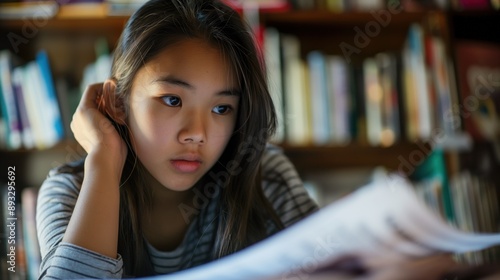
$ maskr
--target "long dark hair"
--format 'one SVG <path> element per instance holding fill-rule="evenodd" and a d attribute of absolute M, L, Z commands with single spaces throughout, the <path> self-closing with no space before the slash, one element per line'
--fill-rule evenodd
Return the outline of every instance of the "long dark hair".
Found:
<path fill-rule="evenodd" d="M 166 47 L 180 40 L 191 38 L 202 39 L 220 50 L 232 67 L 240 89 L 240 102 L 235 130 L 220 159 L 207 174 L 225 173 L 224 180 L 217 180 L 205 175 L 195 187 L 202 188 L 211 182 L 216 184 L 219 189 L 220 206 L 218 212 L 220 216 L 213 255 L 214 259 L 230 254 L 267 237 L 266 222 L 273 221 L 278 229 L 282 228 L 281 222 L 262 192 L 260 172 L 260 159 L 269 136 L 275 131 L 276 119 L 273 105 L 268 90 L 262 62 L 251 33 L 239 14 L 225 4 L 215 0 L 151 0 L 143 5 L 128 21 L 115 50 L 111 77 L 117 81 L 116 95 L 127 104 L 134 77 L 139 69 L 153 57 Z M 142 179 L 145 170 L 136 157 L 133 150 L 129 145 L 129 151 L 123 174 L 121 190 L 119 252 L 123 258 L 126 275 L 142 276 L 151 273 L 151 266 L 145 246 L 140 219 L 148 209 L 150 194 Z M 117 127 L 126 141 L 130 143 L 127 127 Z"/>

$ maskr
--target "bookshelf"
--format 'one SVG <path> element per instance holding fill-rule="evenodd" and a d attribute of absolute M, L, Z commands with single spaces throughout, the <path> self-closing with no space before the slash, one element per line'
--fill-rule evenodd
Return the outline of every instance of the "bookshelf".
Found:
<path fill-rule="evenodd" d="M 325 11 L 295 11 L 286 13 L 271 13 L 262 15 L 262 21 L 265 26 L 270 26 L 275 27 L 283 33 L 288 33 L 297 35 L 301 42 L 301 48 L 302 56 L 313 50 L 321 50 L 330 53 L 342 53 L 338 47 L 340 43 L 345 42 L 352 43 L 356 33 L 352 28 L 359 27 L 363 32 L 368 22 L 375 21 L 374 17 L 371 13 L 365 12 L 356 12 L 336 13 Z M 370 56 L 382 51 L 397 51 L 401 50 L 409 27 L 412 23 L 419 22 L 428 17 L 430 13 L 444 16 L 444 13 L 436 11 L 437 12 L 417 12 L 411 13 L 403 12 L 392 15 L 386 27 L 382 26 L 378 32 L 374 29 L 375 36 L 370 36 L 370 41 L 367 47 L 363 47 L 363 56 Z"/>
<path fill-rule="evenodd" d="M 48 54 L 55 80 L 65 80 L 70 88 L 78 88 L 84 67 L 95 60 L 94 42 L 100 38 L 105 38 L 112 49 L 118 38 L 129 16 L 103 16 L 97 13 L 95 16 L 75 17 L 60 16 L 35 22 L 24 19 L 0 20 L 0 35 L 5 39 L 11 32 L 20 35 L 27 39 L 14 48 L 7 39 L 0 42 L 0 49 L 9 49 L 24 61 L 32 60 L 39 49 L 45 49 Z M 353 30 L 354 26 L 362 28 L 368 23 L 375 20 L 373 14 L 368 12 L 333 12 L 317 10 L 264 13 L 260 17 L 262 25 L 276 27 L 280 32 L 296 34 L 301 42 L 301 56 L 304 57 L 309 51 L 318 50 L 333 54 L 342 54 L 338 47 L 341 42 L 351 42 L 356 34 Z M 316 147 L 312 145 L 296 146 L 284 143 L 284 150 L 300 171 L 306 171 L 311 167 L 323 169 L 348 167 L 381 165 L 395 170 L 399 165 L 398 157 L 419 148 L 411 141 L 405 140 L 386 148 L 369 146 L 365 143 L 355 143 L 347 145 Z M 493 18 L 499 13 L 491 12 L 457 12 L 453 13 L 437 10 L 427 10 L 415 12 L 400 12 L 392 14 L 388 26 L 382 26 L 376 36 L 370 37 L 370 41 L 359 56 L 353 56 L 354 61 L 362 59 L 383 51 L 400 51 L 405 41 L 409 26 L 413 23 L 431 19 L 438 22 L 443 37 L 450 49 L 450 37 L 449 24 L 463 24 L 470 15 L 480 18 L 485 14 Z M 9 161 L 20 162 L 30 159 L 33 154 L 64 154 L 64 148 L 68 145 L 76 147 L 77 143 L 73 143 L 70 136 L 63 143 L 42 152 L 34 150 L 19 152 L 2 150 L 1 154 Z M 23 36 L 31 30 L 33 35 Z"/>
<path fill-rule="evenodd" d="M 14 151 L 0 150 L 0 166 L 1 170 L 7 170 L 7 166 L 15 166 L 17 171 L 16 181 L 20 191 L 25 187 L 39 187 L 48 174 L 49 170 L 69 161 L 74 161 L 85 155 L 85 151 L 73 140 L 67 139 L 62 141 L 50 148 L 42 150 L 36 150 L 32 149 L 28 150 L 24 149 Z"/>
<path fill-rule="evenodd" d="M 347 146 L 283 146 L 285 154 L 291 159 L 298 170 L 303 173 L 312 171 L 347 168 L 366 167 L 384 166 L 392 170 L 397 170 L 401 164 L 401 158 L 407 159 L 413 151 L 429 150 L 429 146 L 425 143 L 411 143 L 407 142 L 387 147 L 376 147 L 360 144 L 350 144 Z"/>
<path fill-rule="evenodd" d="M 78 87 L 84 67 L 95 60 L 94 41 L 102 37 L 106 38 L 109 46 L 114 46 L 128 17 L 127 16 L 105 17 L 98 15 L 94 17 L 56 17 L 35 23 L 24 20 L 0 20 L 0 35 L 5 38 L 9 33 L 24 34 L 27 24 L 35 27 L 33 37 L 18 45 L 18 53 L 6 39 L 0 43 L 1 49 L 10 49 L 24 61 L 31 60 L 39 49 L 45 49 L 48 54 L 55 80 L 65 80 L 70 88 Z M 291 31 L 299 35 L 303 44 L 302 54 L 318 48 L 328 52 L 338 52 L 333 48 L 343 41 L 354 38 L 353 27 L 362 26 L 373 19 L 373 14 L 366 12 L 335 13 L 320 11 L 296 11 L 281 13 L 263 13 L 261 20 L 267 26 L 274 26 L 286 32 Z M 316 147 L 312 145 L 298 146 L 283 144 L 285 152 L 297 166 L 299 172 L 306 172 L 312 168 L 329 169 L 333 168 L 374 166 L 381 165 L 396 170 L 399 164 L 398 157 L 407 155 L 412 151 L 419 148 L 408 140 L 386 148 L 369 146 L 365 143 L 354 143 L 349 145 Z M 363 49 L 363 56 L 368 56 L 384 50 L 400 50 L 404 42 L 408 28 L 411 23 L 421 21 L 431 14 L 441 17 L 445 16 L 443 12 L 432 11 L 428 12 L 402 13 L 391 16 L 391 21 L 386 28 L 382 28 L 380 34 L 372 38 L 368 47 Z M 8 161 L 2 160 L 3 165 L 13 162 L 25 166 L 33 166 L 28 163 L 39 156 L 58 155 L 59 158 L 64 158 L 65 150 L 69 145 L 75 151 L 79 146 L 69 137 L 64 142 L 44 151 L 31 150 L 17 151 L 1 151 L 2 158 Z M 26 183 L 35 184 L 41 179 L 38 175 L 38 179 L 26 180 Z M 48 171 L 49 166 L 39 166 L 40 172 Z M 325 36 L 325 34 L 335 34 L 335 36 Z"/>
<path fill-rule="evenodd" d="M 95 60 L 94 41 L 104 36 L 112 49 L 128 17 L 124 16 L 104 16 L 98 13 L 94 16 L 76 17 L 57 15 L 53 18 L 32 22 L 28 20 L 0 20 L 0 35 L 5 39 L 11 32 L 23 35 L 28 28 L 34 28 L 33 35 L 25 36 L 27 40 L 14 49 L 8 40 L 1 40 L 0 49 L 9 49 L 24 61 L 32 60 L 39 49 L 47 50 L 55 80 L 65 80 L 68 88 L 77 88 L 81 79 L 83 68 Z M 368 23 L 377 20 L 372 12 L 334 12 L 319 10 L 306 11 L 293 11 L 261 14 L 260 20 L 264 27 L 275 27 L 281 32 L 294 34 L 299 38 L 301 45 L 301 56 L 305 57 L 310 51 L 319 50 L 331 54 L 343 55 L 338 47 L 341 42 L 352 42 L 355 35 L 354 27 L 365 28 Z M 401 51 L 406 39 L 410 25 L 416 22 L 426 24 L 430 22 L 438 26 L 439 32 L 446 44 L 447 50 L 452 50 L 453 36 L 482 36 L 463 26 L 470 23 L 469 18 L 474 17 L 477 26 L 484 26 L 498 19 L 498 12 L 485 11 L 455 12 L 436 10 L 422 10 L 414 12 L 399 11 L 391 14 L 387 26 L 381 26 L 375 37 L 371 35 L 369 44 L 362 48 L 361 54 L 352 56 L 354 62 L 358 62 L 365 58 L 384 51 Z M 284 143 L 283 148 L 300 172 L 318 168 L 327 170 L 333 168 L 382 165 L 391 169 L 397 169 L 400 163 L 398 158 L 419 149 L 412 139 L 403 139 L 389 147 L 373 147 L 361 141 L 346 145 L 337 145 L 315 146 L 310 144 L 299 146 Z M 65 147 L 72 146 L 74 150 L 78 145 L 68 136 L 64 142 L 46 151 L 29 150 L 24 152 L 1 150 L 3 165 L 13 162 L 19 163 L 28 160 L 35 154 L 48 154 L 52 153 L 63 155 Z M 494 40 L 499 37 L 490 32 L 484 31 Z"/>

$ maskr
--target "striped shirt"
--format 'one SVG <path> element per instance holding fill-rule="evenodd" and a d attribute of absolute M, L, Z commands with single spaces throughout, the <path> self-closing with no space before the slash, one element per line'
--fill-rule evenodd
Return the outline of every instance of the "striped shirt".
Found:
<path fill-rule="evenodd" d="M 74 208 L 83 179 L 83 173 L 73 174 L 67 172 L 63 166 L 50 171 L 49 175 L 41 187 L 39 194 L 37 206 L 37 228 L 42 257 L 40 272 L 41 278 L 47 279 L 94 278 L 123 278 L 123 261 L 120 255 L 115 259 L 111 258 L 72 244 L 61 242 Z M 262 177 L 271 179 L 263 179 L 262 184 L 264 194 L 270 202 L 285 227 L 289 226 L 315 211 L 317 207 L 308 195 L 294 167 L 278 148 L 269 146 L 265 151 L 262 161 Z M 158 274 L 167 274 L 203 264 L 212 260 L 216 229 L 218 221 L 217 208 L 219 201 L 212 198 L 209 203 L 191 222 L 183 241 L 175 250 L 166 252 L 157 250 L 150 243 L 146 243 L 154 270 Z M 276 232 L 275 224 L 269 223 L 267 229 L 270 234 Z"/>

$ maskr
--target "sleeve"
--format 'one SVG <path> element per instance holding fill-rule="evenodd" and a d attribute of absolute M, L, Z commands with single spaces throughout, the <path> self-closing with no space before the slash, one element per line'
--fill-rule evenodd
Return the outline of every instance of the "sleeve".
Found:
<path fill-rule="evenodd" d="M 42 260 L 40 270 L 40 279 L 109 278 L 122 278 L 123 262 L 120 255 L 116 260 L 72 244 L 61 242 L 62 240 L 78 197 L 81 183 L 77 175 L 65 173 L 59 173 L 55 170 L 52 170 L 48 177 L 41 186 L 38 197 L 36 218 L 38 239 L 39 241 Z"/>
<path fill-rule="evenodd" d="M 312 213 L 318 210 L 318 206 L 310 197 L 305 189 L 301 180 L 295 168 L 288 158 L 284 155 L 280 149 L 271 146 L 266 149 L 262 161 L 263 189 L 265 195 L 273 206 L 277 214 L 280 218 L 284 226 L 287 227 L 297 222 Z"/>

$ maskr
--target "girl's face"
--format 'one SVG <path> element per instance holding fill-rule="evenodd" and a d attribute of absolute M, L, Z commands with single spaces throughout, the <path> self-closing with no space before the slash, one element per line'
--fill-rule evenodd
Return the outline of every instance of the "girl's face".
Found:
<path fill-rule="evenodd" d="M 219 50 L 201 40 L 195 39 L 186 39 L 163 50 L 138 71 L 134 79 L 130 97 L 128 121 L 131 132 L 134 148 L 139 159 L 155 180 L 168 189 L 176 191 L 183 191 L 192 187 L 214 164 L 222 154 L 234 130 L 239 102 L 239 91 L 235 83 L 231 69 Z"/>

